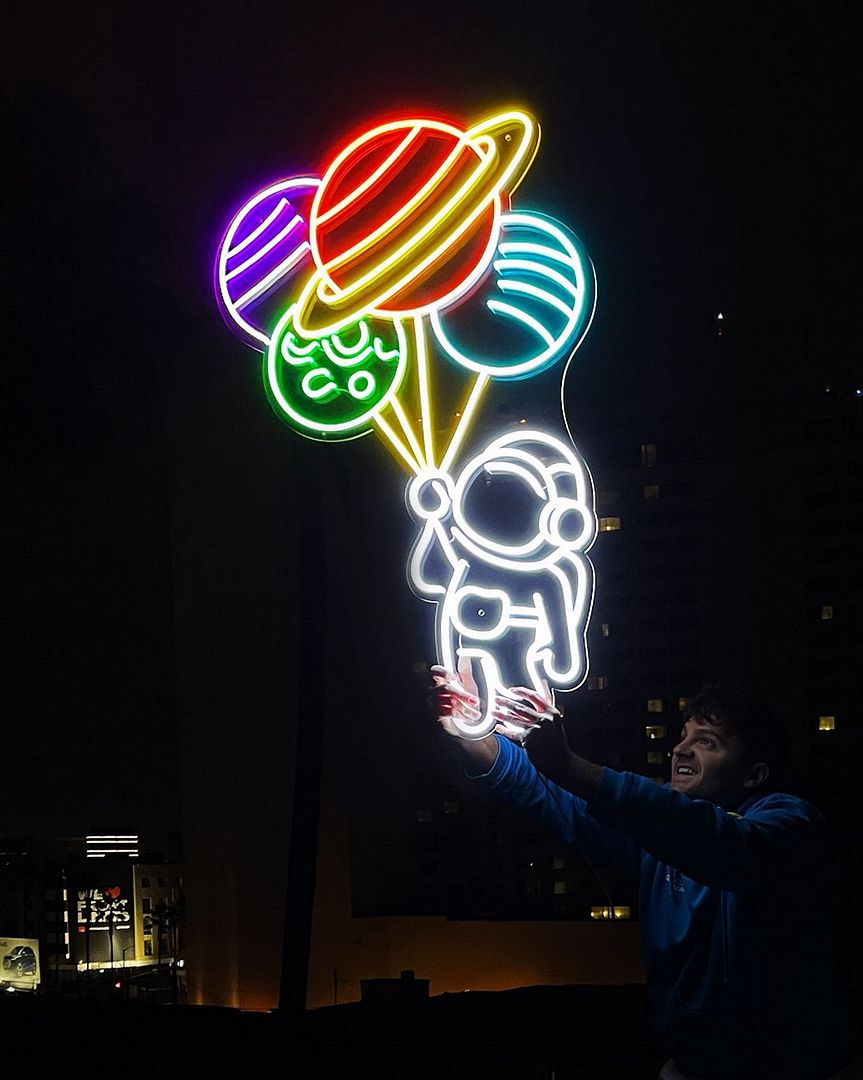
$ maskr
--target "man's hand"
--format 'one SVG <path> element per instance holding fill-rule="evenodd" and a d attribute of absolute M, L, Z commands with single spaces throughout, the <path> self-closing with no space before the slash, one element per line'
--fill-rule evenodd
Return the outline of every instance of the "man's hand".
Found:
<path fill-rule="evenodd" d="M 494 734 L 481 739 L 471 739 L 453 722 L 454 718 L 472 725 L 481 720 L 483 714 L 477 685 L 472 673 L 471 658 L 458 657 L 458 672 L 453 672 L 439 665 L 432 665 L 431 670 L 433 682 L 432 692 L 438 721 L 445 732 L 458 740 L 457 744 L 471 761 L 474 768 L 481 772 L 488 771 L 496 760 L 498 749 Z"/>
<path fill-rule="evenodd" d="M 554 703 L 554 696 L 548 685 L 547 681 L 543 680 L 543 692 L 539 693 L 531 687 L 518 686 L 496 693 L 493 714 L 498 723 L 495 731 L 523 744 L 530 733 L 539 729 L 542 723 L 561 715 Z"/>
<path fill-rule="evenodd" d="M 471 659 L 458 657 L 458 672 L 453 672 L 439 665 L 433 665 L 431 669 L 437 719 L 448 735 L 464 739 L 463 734 L 453 722 L 453 718 L 471 723 L 477 723 L 482 717 L 478 688 L 472 673 Z"/>

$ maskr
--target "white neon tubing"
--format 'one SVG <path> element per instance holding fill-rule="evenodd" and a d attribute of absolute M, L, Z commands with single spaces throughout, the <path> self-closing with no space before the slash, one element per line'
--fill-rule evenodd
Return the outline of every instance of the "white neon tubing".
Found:
<path fill-rule="evenodd" d="M 278 265 L 264 278 L 249 290 L 235 302 L 234 309 L 239 310 L 268 290 L 277 281 L 287 275 L 289 271 L 293 269 L 310 250 L 308 243 L 304 241 L 283 262 Z M 262 339 L 260 334 L 254 335 Z"/>
<path fill-rule="evenodd" d="M 237 245 L 227 250 L 227 258 L 234 257 L 260 236 L 276 219 L 288 205 L 287 199 L 281 199 L 275 208 L 261 224 L 249 234 Z M 244 207 L 234 219 L 240 218 L 245 214 L 247 207 Z M 250 207 L 255 201 L 260 201 L 257 195 L 254 201 L 246 206 Z M 226 278 L 232 276 L 234 272 L 226 275 Z"/>
<path fill-rule="evenodd" d="M 425 120 L 397 121 L 379 126 L 346 147 L 330 165 L 316 194 L 311 213 L 312 221 L 318 221 L 322 194 L 332 177 L 358 145 L 388 131 L 400 129 L 411 123 L 423 130 L 437 130 L 455 139 L 455 147 L 437 171 L 399 211 L 337 260 L 328 263 L 322 258 L 313 228 L 311 239 L 313 255 L 325 281 L 332 287 L 333 299 L 349 297 L 404 258 L 407 252 L 421 244 L 460 204 L 469 203 L 472 193 L 476 204 L 456 231 L 449 234 L 441 245 L 416 267 L 412 264 L 412 279 L 434 261 L 486 211 L 492 192 L 488 192 L 485 198 L 475 196 L 478 188 L 480 193 L 499 155 L 496 137 L 490 132 L 513 122 L 519 124 L 522 132 L 520 143 L 501 174 L 494 178 L 495 225 L 497 226 L 500 206 L 498 192 L 506 190 L 510 179 L 520 168 L 526 171 L 535 154 L 539 136 L 535 123 L 525 112 L 513 111 L 493 117 L 466 132 L 445 123 Z M 466 148 L 471 149 L 479 159 L 472 172 L 441 208 L 394 253 L 344 290 L 334 285 L 326 268 L 337 266 L 364 250 L 406 216 L 441 183 Z M 536 144 L 528 162 L 524 162 L 535 133 Z M 394 290 L 387 290 L 392 296 L 399 291 L 403 284 Z M 326 302 L 326 297 L 319 291 L 320 298 Z"/>
<path fill-rule="evenodd" d="M 555 349 L 555 339 L 542 323 L 522 310 L 502 301 L 489 300 L 487 306 L 495 313 L 504 315 L 516 321 L 522 322 L 532 330 L 545 342 L 546 350 L 541 356 L 547 357 Z M 512 373 L 508 367 L 508 373 Z"/>
<path fill-rule="evenodd" d="M 373 246 L 376 241 L 385 236 L 427 199 L 453 169 L 468 147 L 477 152 L 465 139 L 464 133 L 450 129 L 458 142 L 437 170 L 415 194 L 392 215 L 354 245 L 329 262 L 324 262 L 315 244 L 316 260 L 323 269 L 323 276 L 336 296 L 342 296 L 352 290 L 343 290 L 334 283 L 328 271 L 337 268 Z M 449 210 L 458 202 L 466 184 L 473 180 L 472 175 L 443 208 Z M 409 248 L 417 245 L 429 231 L 427 227 L 410 237 Z M 351 285 L 357 288 L 386 267 L 386 262 L 375 268 L 375 272 Z M 335 164 L 324 177 L 324 185 L 335 170 Z M 415 138 L 419 134 L 420 128 L 414 128 L 412 133 Z M 437 224 L 440 214 L 431 219 L 431 224 Z M 396 257 L 403 252 L 402 248 L 389 261 L 397 261 Z M 480 156 L 480 163 L 485 165 L 487 160 Z M 315 218 L 316 222 L 325 218 Z"/>
<path fill-rule="evenodd" d="M 332 393 L 338 389 L 336 383 L 332 381 L 330 373 L 328 369 L 318 367 L 305 374 L 301 383 L 303 391 L 308 397 L 314 400 L 329 397 Z M 322 385 L 314 386 L 312 381 L 321 379 L 328 380 Z"/>
<path fill-rule="evenodd" d="M 587 553 L 597 534 L 590 475 L 570 446 L 542 431 L 521 431 L 500 436 L 467 464 L 455 481 L 448 473 L 427 468 L 408 486 L 407 501 L 412 514 L 423 525 L 408 562 L 408 578 L 415 592 L 437 604 L 436 633 L 438 654 L 443 665 L 455 671 L 458 657 L 469 655 L 479 661 L 489 703 L 482 721 L 458 725 L 465 737 L 479 738 L 495 729 L 491 699 L 500 686 L 500 669 L 492 652 L 512 630 L 532 631 L 532 639 L 515 658 L 526 682 L 542 694 L 544 680 L 559 688 L 570 689 L 584 681 L 588 669 L 586 631 L 592 608 L 594 575 Z M 480 480 L 484 472 L 513 474 L 524 480 L 539 506 L 535 537 L 522 545 L 507 544 L 476 531 L 465 518 L 463 502 L 472 484 Z M 462 601 L 485 596 L 500 603 L 500 614 L 489 628 L 465 623 L 460 614 Z M 547 588 L 532 592 L 532 603 L 515 604 L 505 583 L 511 577 L 539 571 L 547 575 Z M 561 535 L 560 525 L 575 512 L 582 523 L 575 536 Z M 491 589 L 487 577 L 489 570 L 499 569 L 504 585 Z M 444 556 L 443 567 L 436 557 L 434 573 L 429 574 L 431 556 Z M 481 573 L 481 582 L 474 585 L 470 579 L 474 568 Z M 539 454 L 547 458 L 549 450 L 556 460 L 547 464 Z"/>
<path fill-rule="evenodd" d="M 295 336 L 290 332 L 282 338 L 281 352 L 283 359 L 290 364 L 300 364 L 312 362 L 309 358 L 313 352 L 317 349 L 320 343 L 317 341 L 313 341 L 305 346 L 300 345 L 296 343 Z"/>
<path fill-rule="evenodd" d="M 577 310 L 553 294 L 530 283 L 519 281 L 510 281 L 503 279 L 498 282 L 498 288 L 505 293 L 514 293 L 529 296 L 548 306 L 554 307 L 562 313 L 570 323 L 577 315 Z M 489 301 L 490 305 L 495 301 Z"/>
<path fill-rule="evenodd" d="M 577 300 L 578 292 L 576 285 L 562 274 L 547 265 L 528 259 L 506 258 L 494 261 L 493 268 L 500 274 L 513 270 L 525 271 L 540 277 L 548 277 Z M 517 245 L 509 244 L 508 248 L 521 251 L 532 250 L 533 246 L 524 244 Z M 503 288 L 506 283 L 501 281 L 498 287 Z M 497 250 L 501 251 L 505 245 L 501 244 Z M 550 253 L 552 249 L 542 249 Z M 542 294 L 543 299 L 546 294 Z M 572 309 L 567 309 L 568 313 Z"/>
<path fill-rule="evenodd" d="M 506 276 L 510 271 L 534 272 L 534 259 L 523 259 L 519 256 L 551 258 L 569 271 L 572 281 L 565 285 L 567 294 L 575 296 L 576 303 L 559 332 L 554 335 L 530 314 L 494 298 L 488 298 L 486 305 L 491 312 L 520 321 L 539 337 L 546 348 L 535 356 L 506 363 L 477 360 L 460 349 L 451 339 L 445 328 L 446 311 L 436 310 L 431 311 L 432 326 L 439 344 L 452 359 L 471 370 L 488 373 L 492 376 L 512 378 L 525 376 L 551 362 L 556 354 L 570 347 L 574 352 L 585 336 L 595 313 L 595 288 L 588 293 L 586 272 L 590 273 L 595 287 L 595 275 L 589 259 L 583 258 L 567 234 L 552 220 L 537 214 L 511 212 L 502 215 L 500 220 L 501 238 L 497 251 L 503 258 L 494 260 L 493 265 L 498 276 L 497 287 L 502 290 L 528 292 L 528 288 L 516 289 Z M 538 242 L 506 239 L 507 229 L 524 228 L 544 233 L 554 239 L 560 251 Z M 584 315 L 584 306 L 589 295 L 593 295 L 593 304 L 583 327 L 572 341 L 578 325 Z M 551 267 L 545 268 L 544 278 L 555 281 L 564 276 Z M 532 294 L 536 298 L 548 303 L 548 298 Z"/>
<path fill-rule="evenodd" d="M 321 424 L 298 412 L 283 394 L 279 385 L 276 369 L 281 360 L 282 350 L 275 347 L 283 333 L 285 325 L 292 320 L 296 309 L 295 305 L 287 310 L 276 326 L 267 353 L 267 375 L 269 388 L 280 407 L 295 423 L 300 430 L 316 433 L 321 437 L 356 431 L 358 436 L 365 433 L 357 430 L 365 425 L 369 420 L 376 419 L 375 415 L 395 398 L 403 380 L 407 362 L 406 340 L 402 324 L 397 320 L 393 320 L 399 344 L 397 368 L 389 389 L 373 409 L 350 420 L 335 424 Z M 416 463 L 411 460 L 411 471 L 416 472 Z M 305 392 L 308 372 L 302 383 Z M 327 371 L 320 367 L 317 371 Z M 381 352 L 376 349 L 380 357 Z"/>
<path fill-rule="evenodd" d="M 300 177 L 276 183 L 257 193 L 235 214 L 222 242 L 219 253 L 217 276 L 219 292 L 223 305 L 232 320 L 250 336 L 261 343 L 266 350 L 271 340 L 260 330 L 244 319 L 239 310 L 261 293 L 252 289 L 237 301 L 232 300 L 228 290 L 227 273 L 227 260 L 243 250 L 263 233 L 284 210 L 288 203 L 288 199 L 282 198 L 265 220 L 237 245 L 232 246 L 235 235 L 242 222 L 257 204 L 278 193 L 319 187 L 320 181 L 318 177 Z M 302 256 L 311 252 L 310 244 L 304 242 L 297 251 L 299 257 L 286 259 L 276 270 L 285 275 Z M 264 288 L 268 288 L 276 281 L 273 277 Z"/>
<path fill-rule="evenodd" d="M 368 178 L 349 193 L 341 202 L 336 204 L 323 214 L 318 214 L 316 220 L 320 225 L 340 214 L 386 174 L 399 158 L 417 138 L 422 129 L 418 125 L 409 130 L 404 139 L 377 169 L 372 172 Z M 355 142 L 341 153 L 328 173 L 333 175 L 336 167 L 347 157 L 348 153 L 356 144 Z"/>
<path fill-rule="evenodd" d="M 322 339 L 321 344 L 322 350 L 329 360 L 337 366 L 347 368 L 356 366 L 372 355 L 375 350 L 372 344 L 367 345 L 365 349 L 359 354 L 347 356 L 341 355 L 337 353 L 326 339 Z"/>
<path fill-rule="evenodd" d="M 370 332 L 367 323 L 363 320 L 358 323 L 359 333 L 357 342 L 353 345 L 349 346 L 345 345 L 339 334 L 333 334 L 330 340 L 334 343 L 334 348 L 338 350 L 344 356 L 352 356 L 362 351 L 370 339 Z"/>
<path fill-rule="evenodd" d="M 511 625 L 512 602 L 508 594 L 500 589 L 491 589 L 467 586 L 455 591 L 452 598 L 452 625 L 460 634 L 469 634 L 474 640 L 495 640 L 502 636 L 507 627 Z M 485 629 L 468 625 L 461 618 L 459 614 L 462 598 L 475 596 L 492 601 L 499 601 L 501 608 L 501 614 L 498 620 L 492 625 Z"/>
<path fill-rule="evenodd" d="M 247 260 L 226 274 L 225 280 L 229 281 L 256 263 L 278 244 L 304 220 L 297 213 L 287 226 Z M 229 256 L 237 253 L 232 251 Z"/>
<path fill-rule="evenodd" d="M 349 391 L 356 399 L 361 400 L 365 399 L 373 393 L 375 388 L 375 381 L 368 371 L 362 370 L 357 372 L 352 373 L 348 380 Z"/>
<path fill-rule="evenodd" d="M 532 475 L 530 471 L 514 462 L 499 462 L 491 461 L 485 465 L 485 470 L 492 475 L 515 475 L 521 477 L 540 499 L 545 499 L 544 489 L 535 475 Z"/>

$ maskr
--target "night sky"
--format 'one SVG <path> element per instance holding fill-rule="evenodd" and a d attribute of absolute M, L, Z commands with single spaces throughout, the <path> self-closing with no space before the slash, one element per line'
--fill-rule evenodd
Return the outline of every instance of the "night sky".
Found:
<path fill-rule="evenodd" d="M 217 386 L 230 405 L 212 416 L 212 440 L 229 447 L 260 423 L 260 454 L 285 454 L 286 469 L 307 466 L 316 448 L 278 423 L 263 395 L 258 357 L 227 332 L 214 302 L 211 266 L 221 234 L 242 199 L 271 180 L 315 170 L 343 136 L 383 113 L 412 109 L 470 121 L 517 102 L 538 116 L 544 139 L 519 199 L 568 223 L 589 250 L 600 282 L 596 320 L 567 377 L 568 416 L 621 418 L 638 410 L 696 408 L 706 400 L 764 391 L 791 395 L 853 378 L 860 338 L 858 176 L 853 169 L 859 16 L 853 4 L 549 4 L 508 9 L 490 4 L 312 6 L 249 2 L 221 11 L 204 3 L 29 3 L 7 7 L 3 108 L 6 132 L 4 300 L 4 706 L 0 832 L 75 834 L 101 829 L 164 832 L 179 828 L 172 559 L 174 467 L 183 409 L 201 387 Z M 394 468 L 382 449 L 364 442 L 324 450 L 352 491 L 380 463 L 370 488 L 392 491 Z M 719 310 L 749 347 L 723 371 L 698 367 Z M 241 519 L 255 483 L 238 465 L 226 517 Z M 396 553 L 405 540 L 384 514 L 368 526 L 387 534 Z M 416 618 L 408 596 L 391 618 Z M 238 461 L 256 456 L 237 443 Z"/>

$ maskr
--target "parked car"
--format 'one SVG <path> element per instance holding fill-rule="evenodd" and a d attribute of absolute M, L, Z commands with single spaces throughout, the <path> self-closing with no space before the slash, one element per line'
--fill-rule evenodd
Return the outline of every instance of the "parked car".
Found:
<path fill-rule="evenodd" d="M 37 960 L 33 949 L 26 945 L 20 945 L 15 947 L 3 957 L 3 969 L 13 973 L 17 976 L 28 975 L 35 975 L 37 970 Z"/>

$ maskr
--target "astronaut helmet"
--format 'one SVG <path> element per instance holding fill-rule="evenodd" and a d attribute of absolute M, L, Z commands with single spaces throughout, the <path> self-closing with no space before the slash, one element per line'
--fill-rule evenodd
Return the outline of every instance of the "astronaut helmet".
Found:
<path fill-rule="evenodd" d="M 544 562 L 555 553 L 586 551 L 596 537 L 593 484 L 588 470 L 571 445 L 548 433 L 536 430 L 519 430 L 499 436 L 467 463 L 457 478 L 452 493 L 452 512 L 454 525 L 471 547 L 493 559 L 522 563 Z"/>

